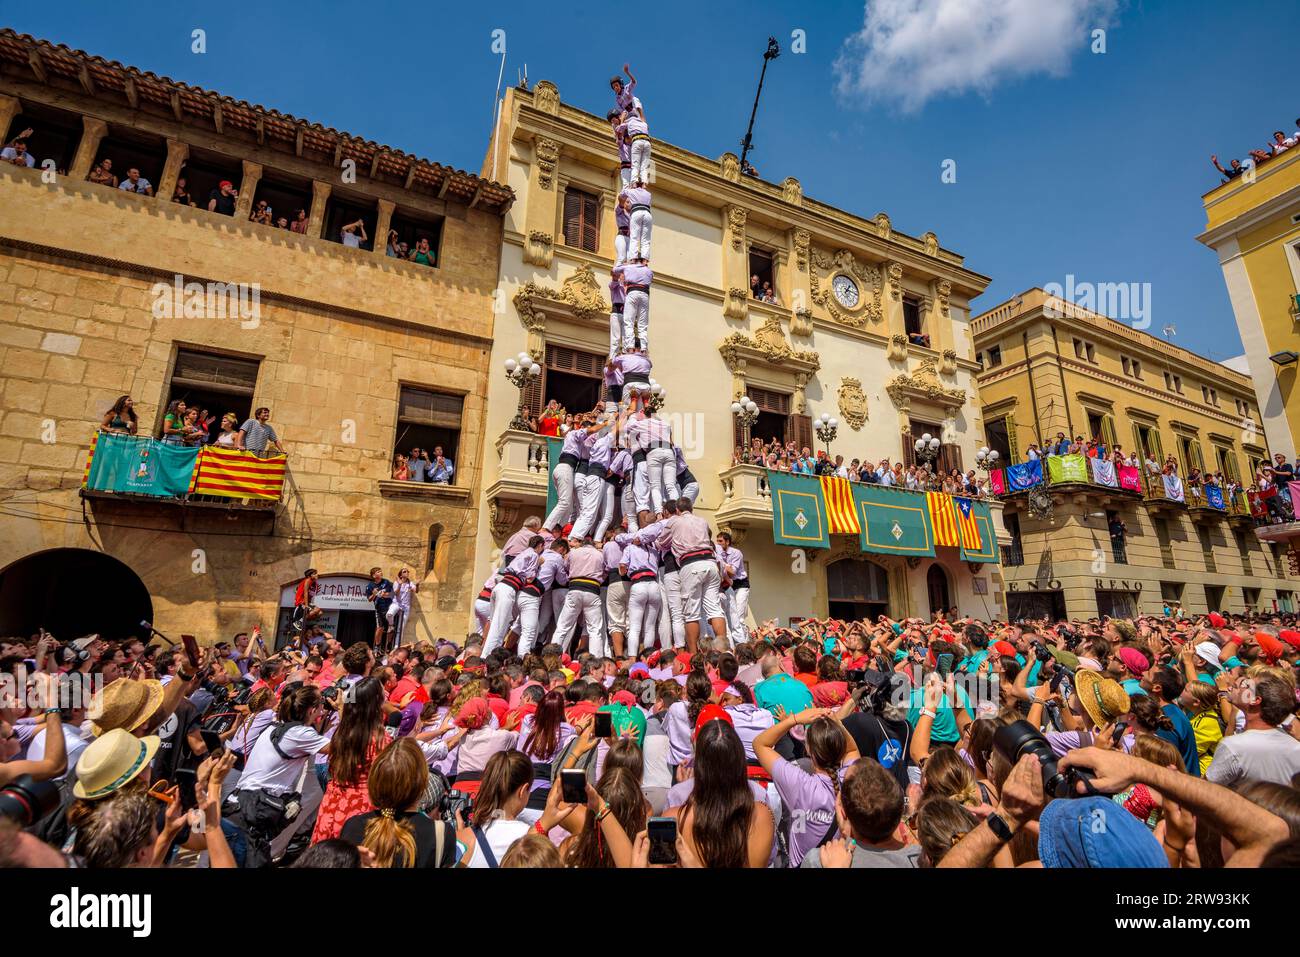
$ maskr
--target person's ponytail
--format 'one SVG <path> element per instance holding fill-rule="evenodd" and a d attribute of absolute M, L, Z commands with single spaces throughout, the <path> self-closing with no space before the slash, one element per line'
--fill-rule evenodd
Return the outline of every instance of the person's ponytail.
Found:
<path fill-rule="evenodd" d="M 415 865 L 417 852 L 414 829 L 408 821 L 396 821 L 394 808 L 382 808 L 366 825 L 362 842 L 373 854 L 375 867 L 388 868 L 398 865 L 409 868 Z"/>

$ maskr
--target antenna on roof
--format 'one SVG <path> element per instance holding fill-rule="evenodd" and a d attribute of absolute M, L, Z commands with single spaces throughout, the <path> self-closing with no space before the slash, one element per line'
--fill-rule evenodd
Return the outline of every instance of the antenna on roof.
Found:
<path fill-rule="evenodd" d="M 1166 324 L 1162 329 L 1162 334 L 1167 338 L 1176 336 L 1176 326 L 1173 324 Z"/>
<path fill-rule="evenodd" d="M 522 73 L 518 73 L 518 87 L 522 90 L 526 91 L 529 89 L 527 71 L 527 64 L 524 63 Z"/>

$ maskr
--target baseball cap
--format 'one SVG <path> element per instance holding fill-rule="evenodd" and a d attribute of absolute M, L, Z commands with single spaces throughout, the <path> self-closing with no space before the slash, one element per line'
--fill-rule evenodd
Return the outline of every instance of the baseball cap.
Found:
<path fill-rule="evenodd" d="M 1125 808 L 1104 795 L 1053 800 L 1040 815 L 1038 852 L 1042 866 L 1050 868 L 1078 867 L 1089 868 L 1168 868 L 1169 862 L 1160 844 L 1149 829 Z"/>

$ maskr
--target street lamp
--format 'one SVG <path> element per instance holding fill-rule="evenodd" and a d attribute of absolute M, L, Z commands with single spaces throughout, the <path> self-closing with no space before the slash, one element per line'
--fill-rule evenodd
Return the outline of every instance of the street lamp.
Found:
<path fill-rule="evenodd" d="M 649 380 L 649 395 L 644 401 L 644 408 L 648 414 L 655 414 L 662 408 L 666 400 L 666 389 L 652 377 Z"/>
<path fill-rule="evenodd" d="M 743 395 L 731 404 L 731 410 L 741 426 L 743 443 L 742 456 L 748 456 L 750 451 L 750 431 L 759 416 L 759 407 L 747 395 Z"/>
<path fill-rule="evenodd" d="M 931 436 L 928 432 L 914 443 L 914 450 L 917 458 L 928 472 L 933 470 L 934 463 L 938 456 L 942 444 L 939 438 Z"/>
<path fill-rule="evenodd" d="M 516 358 L 506 358 L 504 365 L 508 380 L 520 390 L 520 399 L 517 413 L 509 425 L 510 429 L 521 431 L 530 431 L 530 426 L 526 415 L 525 390 L 541 373 L 541 369 L 528 352 L 522 350 Z"/>
<path fill-rule="evenodd" d="M 827 457 L 830 455 L 830 444 L 837 437 L 838 420 L 827 413 L 822 413 L 820 417 L 815 420 L 815 430 L 818 437 L 825 444 Z"/>
<path fill-rule="evenodd" d="M 982 447 L 976 452 L 976 456 L 977 467 L 987 472 L 999 467 L 1000 453 L 996 450 L 991 450 L 986 447 Z"/>

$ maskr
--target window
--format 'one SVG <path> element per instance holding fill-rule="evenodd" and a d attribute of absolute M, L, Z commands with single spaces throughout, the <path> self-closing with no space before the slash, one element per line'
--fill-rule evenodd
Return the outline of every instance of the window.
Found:
<path fill-rule="evenodd" d="M 206 211 L 213 193 L 219 193 L 219 183 L 224 180 L 229 180 L 237 191 L 242 185 L 242 164 L 222 155 L 192 148 L 178 178 L 185 180 L 185 188 L 198 208 Z M 101 155 L 106 155 L 101 146 Z M 118 167 L 115 159 L 115 173 Z M 306 207 L 310 213 L 310 204 Z"/>
<path fill-rule="evenodd" d="M 1184 590 L 1184 584 L 1173 582 L 1160 582 L 1162 601 L 1169 603 L 1181 602 Z"/>
<path fill-rule="evenodd" d="M 119 128 L 113 125 L 101 142 L 93 165 L 98 166 L 105 158 L 112 161 L 111 173 L 119 183 L 128 178 L 129 169 L 138 169 L 140 178 L 145 179 L 157 190 L 166 160 L 167 148 L 161 137 L 150 136 L 129 128 Z"/>
<path fill-rule="evenodd" d="M 985 428 L 987 448 L 998 452 L 1002 464 L 1015 464 L 1015 457 L 1012 452 L 1010 431 L 1008 418 L 1004 417 L 988 421 Z"/>
<path fill-rule="evenodd" d="M 774 266 L 774 259 L 772 253 L 766 250 L 752 248 L 749 254 L 748 260 L 750 291 L 751 297 L 760 299 L 764 298 L 764 291 L 769 288 L 775 291 Z"/>
<path fill-rule="evenodd" d="M 1234 530 L 1233 534 L 1238 549 L 1242 564 L 1243 573 L 1248 576 L 1253 575 L 1250 552 L 1249 542 L 1245 534 L 1240 530 Z"/>
<path fill-rule="evenodd" d="M 410 454 L 415 448 L 428 453 L 430 460 L 434 460 L 437 449 L 441 448 L 443 456 L 457 466 L 461 465 L 458 459 L 458 446 L 462 422 L 463 396 L 439 392 L 415 386 L 400 386 L 394 453 Z M 461 477 L 458 468 L 453 475 L 452 484 L 456 484 Z"/>
<path fill-rule="evenodd" d="M 440 247 L 443 224 L 442 219 L 432 219 L 402 211 L 395 211 L 391 219 L 390 234 L 398 244 L 399 252 L 405 251 L 408 259 L 411 253 L 420 251 L 421 240 L 427 240 L 429 250 L 428 255 L 432 262 L 419 264 L 437 267 L 440 263 Z M 389 237 L 384 237 L 386 248 Z"/>
<path fill-rule="evenodd" d="M 593 408 L 601 397 L 602 375 L 605 355 L 549 344 L 546 349 L 544 378 L 539 393 L 546 405 L 553 399 L 567 412 L 585 412 Z"/>
<path fill-rule="evenodd" d="M 921 314 L 919 301 L 913 298 L 905 296 L 903 300 L 903 313 L 905 330 L 910 344 L 930 347 L 930 337 L 925 332 Z"/>
<path fill-rule="evenodd" d="M 1234 399 L 1237 415 L 1246 416 L 1250 414 L 1250 402 L 1239 399 Z"/>
<path fill-rule="evenodd" d="M 1161 556 L 1162 566 L 1167 569 L 1176 569 L 1168 520 L 1158 516 L 1152 516 L 1152 522 L 1156 534 Z"/>
<path fill-rule="evenodd" d="M 1095 347 L 1093 343 L 1077 338 L 1073 338 L 1073 344 L 1074 350 L 1077 358 L 1092 363 L 1096 362 Z"/>
<path fill-rule="evenodd" d="M 1121 363 L 1124 374 L 1133 378 L 1141 379 L 1141 361 L 1125 356 L 1121 356 Z"/>
<path fill-rule="evenodd" d="M 975 360 L 978 366 L 983 369 L 985 365 L 984 353 L 981 351 L 976 353 Z"/>
<path fill-rule="evenodd" d="M 33 158 L 35 169 L 41 169 L 45 160 L 54 160 L 54 170 L 65 175 L 72 164 L 83 130 L 82 120 L 78 115 L 29 103 L 23 113 L 14 117 L 4 143 L 17 138 L 27 129 L 34 131 L 26 140 L 26 152 Z"/>
<path fill-rule="evenodd" d="M 1000 346 L 995 345 L 989 347 L 987 352 L 988 358 L 988 366 L 995 367 L 1002 365 L 1002 355 Z"/>
<path fill-rule="evenodd" d="M 1019 514 L 1007 512 L 1003 517 L 1004 525 L 1012 540 L 1011 545 L 1001 547 L 1002 564 L 1010 566 L 1022 566 L 1024 561 Z"/>
<path fill-rule="evenodd" d="M 162 417 L 173 402 L 184 402 L 187 409 L 199 407 L 201 421 L 211 417 L 206 442 L 214 441 L 219 433 L 222 417 L 230 412 L 236 419 L 236 429 L 251 417 L 253 398 L 261 359 L 240 357 L 185 348 L 179 348 L 177 353 L 163 409 L 158 422 L 159 436 L 162 428 Z"/>
<path fill-rule="evenodd" d="M 759 408 L 758 418 L 750 431 L 751 437 L 759 437 L 766 441 L 775 441 L 784 442 L 793 439 L 797 443 L 806 444 L 811 448 L 811 440 L 802 443 L 802 436 L 794 434 L 791 424 L 790 405 L 791 395 L 751 385 L 746 392 Z M 737 444 L 741 444 L 738 437 Z"/>
<path fill-rule="evenodd" d="M 258 212 L 260 203 L 265 202 L 270 211 L 272 219 L 271 226 L 279 226 L 279 220 L 284 219 L 284 224 L 281 228 L 285 229 L 296 220 L 298 211 L 302 210 L 305 214 L 310 215 L 312 203 L 312 186 L 309 180 L 301 180 L 273 172 L 266 172 L 258 182 L 249 216 Z M 187 188 L 194 197 L 193 191 L 187 181 Z M 194 202 L 199 203 L 199 198 L 195 197 Z M 204 205 L 206 209 L 206 193 Z"/>
<path fill-rule="evenodd" d="M 1073 338 L 1073 346 L 1076 358 L 1083 359 L 1085 358 L 1084 344 L 1082 339 L 1077 338 Z"/>
<path fill-rule="evenodd" d="M 434 523 L 428 529 L 428 545 L 425 572 L 426 577 L 434 573 L 437 557 L 437 550 L 444 531 L 442 523 Z"/>
<path fill-rule="evenodd" d="M 599 199 L 596 195 L 568 186 L 565 191 L 563 220 L 565 245 L 596 253 L 599 247 Z"/>
<path fill-rule="evenodd" d="M 944 434 L 941 425 L 917 420 L 910 420 L 910 436 L 905 437 L 903 443 L 903 461 L 905 465 L 923 464 L 923 460 L 918 457 L 913 444 L 927 433 L 942 440 Z M 954 443 L 942 443 L 937 456 L 931 463 L 932 470 L 939 474 L 947 474 L 951 469 L 963 470 L 960 447 Z"/>
<path fill-rule="evenodd" d="M 1180 376 L 1171 373 L 1167 371 L 1164 374 L 1166 390 L 1181 394 L 1183 390 Z"/>

